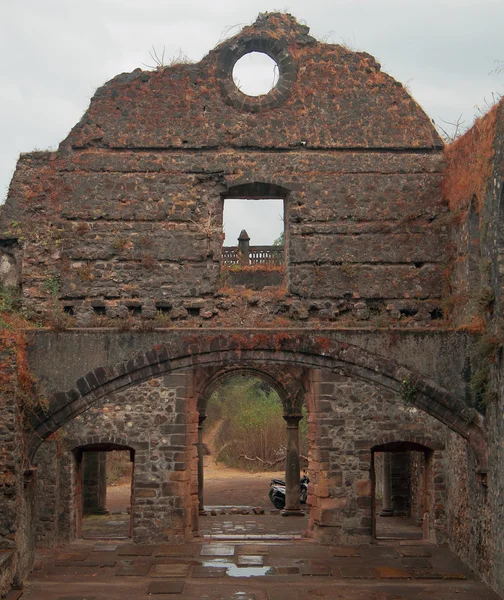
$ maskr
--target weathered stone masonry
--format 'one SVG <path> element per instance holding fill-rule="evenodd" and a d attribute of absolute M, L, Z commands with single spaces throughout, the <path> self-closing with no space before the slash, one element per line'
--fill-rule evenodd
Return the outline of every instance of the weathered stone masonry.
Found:
<path fill-rule="evenodd" d="M 7 551 L 0 569 L 0 593 L 27 575 L 35 545 L 53 546 L 81 535 L 83 454 L 106 449 L 127 449 L 134 462 L 131 531 L 134 542 L 187 540 L 197 533 L 202 471 L 198 461 L 198 432 L 212 388 L 236 372 L 254 372 L 278 390 L 293 440 L 303 403 L 308 414 L 311 517 L 308 534 L 325 543 L 369 543 L 374 536 L 375 458 L 379 452 L 417 450 L 423 454 L 412 466 L 411 513 L 424 519 L 425 538 L 449 545 L 497 590 L 504 594 L 502 482 L 502 250 L 503 108 L 497 107 L 447 152 L 428 118 L 400 84 L 385 74 L 370 55 L 318 42 L 289 15 L 268 13 L 217 47 L 200 62 L 120 75 L 97 90 L 86 113 L 56 151 L 22 154 L 0 216 L 0 274 L 4 286 L 21 291 L 22 316 L 13 316 L 13 338 L 2 337 L 0 549 Z M 283 198 L 285 209 L 285 265 L 269 281 L 266 269 L 246 267 L 231 273 L 222 260 L 222 221 L 225 198 Z M 270 93 L 256 98 L 243 95 L 232 83 L 232 69 L 237 59 L 251 51 L 267 52 L 279 66 L 279 82 Z M 31 321 L 43 320 L 46 330 L 31 329 L 18 338 L 18 331 Z"/>
<path fill-rule="evenodd" d="M 55 153 L 38 153 L 22 156 L 9 193 L 17 199 L 5 206 L 6 235 L 23 238 L 23 293 L 25 306 L 41 311 L 57 285 L 59 302 L 82 324 L 105 324 L 96 317 L 123 318 L 132 313 L 151 319 L 159 308 L 169 320 L 214 326 L 240 325 L 245 308 L 252 322 L 270 323 L 280 318 L 314 327 L 320 322 L 344 321 L 351 315 L 356 322 L 426 324 L 439 317 L 447 236 L 446 207 L 439 190 L 442 168 L 441 143 L 429 120 L 399 84 L 383 73 L 371 56 L 317 43 L 304 29 L 284 18 L 271 17 L 254 25 L 210 53 L 201 63 L 120 76 L 98 90 L 87 113 Z M 257 197 L 258 193 L 285 199 L 287 274 L 279 293 L 261 298 L 259 310 L 227 287 L 220 265 L 223 197 Z M 274 59 L 285 53 L 288 67 L 279 59 L 280 72 L 289 70 L 289 84 L 279 84 L 283 100 L 273 109 L 264 107 L 265 99 L 241 96 L 246 105 L 238 107 L 227 91 L 230 66 L 228 54 L 257 45 L 263 50 L 266 43 Z"/>

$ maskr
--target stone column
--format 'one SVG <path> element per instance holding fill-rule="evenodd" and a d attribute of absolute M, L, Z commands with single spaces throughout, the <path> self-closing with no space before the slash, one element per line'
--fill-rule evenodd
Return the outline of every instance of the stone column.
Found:
<path fill-rule="evenodd" d="M 238 250 L 240 254 L 240 260 L 242 265 L 249 265 L 249 246 L 250 238 L 246 230 L 242 230 L 239 236 L 238 241 Z"/>
<path fill-rule="evenodd" d="M 198 502 L 199 514 L 206 514 L 204 507 L 204 465 L 203 442 L 203 425 L 207 415 L 200 414 L 198 422 Z"/>
<path fill-rule="evenodd" d="M 286 470 L 285 474 L 286 492 L 286 499 L 285 508 L 281 511 L 282 516 L 304 516 L 304 512 L 300 509 L 300 471 L 299 448 L 299 422 L 303 417 L 300 415 L 283 415 L 287 424 L 286 431 Z"/>
<path fill-rule="evenodd" d="M 107 514 L 106 501 L 106 489 L 107 485 L 106 474 L 106 452 L 95 452 L 85 451 L 83 457 L 83 514 Z"/>
<path fill-rule="evenodd" d="M 383 452 L 383 504 L 380 516 L 384 517 L 388 517 L 393 515 L 392 504 L 392 484 L 391 461 L 391 452 Z"/>

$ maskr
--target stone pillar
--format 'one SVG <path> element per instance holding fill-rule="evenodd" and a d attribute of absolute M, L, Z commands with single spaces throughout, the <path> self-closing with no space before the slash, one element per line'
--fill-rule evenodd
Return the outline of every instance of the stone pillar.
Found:
<path fill-rule="evenodd" d="M 94 452 L 86 451 L 83 455 L 83 514 L 107 514 L 106 501 L 106 488 L 107 484 L 106 477 L 106 452 Z"/>
<path fill-rule="evenodd" d="M 207 415 L 201 415 L 200 413 L 198 421 L 198 502 L 199 514 L 206 514 L 204 507 L 204 465 L 203 442 L 203 425 Z"/>
<path fill-rule="evenodd" d="M 393 515 L 392 504 L 392 483 L 391 460 L 391 452 L 383 452 L 383 505 L 379 516 L 386 517 Z"/>
<path fill-rule="evenodd" d="M 249 246 L 250 238 L 246 230 L 242 230 L 239 236 L 238 241 L 238 251 L 240 254 L 240 261 L 242 265 L 249 265 Z"/>
<path fill-rule="evenodd" d="M 283 415 L 287 424 L 286 431 L 286 470 L 285 474 L 286 492 L 286 499 L 285 508 L 281 511 L 282 516 L 303 516 L 304 514 L 300 507 L 300 471 L 299 448 L 299 422 L 303 417 L 300 415 Z"/>

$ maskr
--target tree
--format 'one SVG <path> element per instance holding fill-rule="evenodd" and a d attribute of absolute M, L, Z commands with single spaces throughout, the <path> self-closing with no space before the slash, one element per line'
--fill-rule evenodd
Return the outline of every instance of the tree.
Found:
<path fill-rule="evenodd" d="M 285 240 L 285 233 L 286 232 L 282 231 L 279 237 L 276 238 L 273 243 L 273 246 L 284 246 Z"/>

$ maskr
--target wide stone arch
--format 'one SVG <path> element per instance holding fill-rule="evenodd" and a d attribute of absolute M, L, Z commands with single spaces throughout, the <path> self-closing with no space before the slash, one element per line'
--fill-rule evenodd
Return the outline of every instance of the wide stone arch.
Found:
<path fill-rule="evenodd" d="M 400 394 L 407 388 L 407 400 L 413 405 L 434 417 L 468 441 L 475 453 L 479 469 L 485 472 L 487 463 L 483 417 L 460 398 L 431 379 L 392 360 L 384 358 L 356 346 L 327 338 L 283 332 L 279 333 L 248 333 L 208 336 L 189 335 L 168 343 L 160 344 L 128 361 L 115 365 L 98 367 L 78 379 L 72 389 L 55 393 L 49 400 L 49 408 L 33 413 L 29 431 L 29 454 L 31 458 L 40 443 L 67 422 L 85 411 L 105 395 L 165 373 L 202 367 L 273 363 L 295 365 L 312 369 L 324 369 L 371 382 Z"/>

